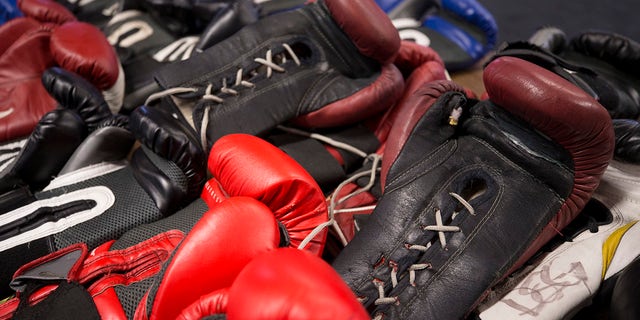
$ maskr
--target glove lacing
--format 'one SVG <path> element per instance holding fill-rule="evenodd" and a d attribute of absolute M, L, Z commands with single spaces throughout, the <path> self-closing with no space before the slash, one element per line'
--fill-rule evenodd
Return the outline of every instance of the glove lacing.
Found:
<path fill-rule="evenodd" d="M 329 219 L 327 222 L 317 226 L 304 240 L 297 249 L 303 249 L 320 231 L 329 226 L 333 227 L 343 246 L 346 246 L 348 242 L 344 234 L 335 219 L 335 215 L 339 213 L 352 212 L 369 212 L 375 209 L 375 205 L 364 206 L 340 209 L 336 209 L 337 206 L 343 203 L 347 200 L 361 193 L 369 191 L 374 185 L 376 181 L 377 175 L 381 170 L 381 155 L 375 153 L 369 154 L 351 145 L 338 141 L 326 136 L 317 133 L 313 133 L 285 126 L 279 125 L 277 129 L 293 134 L 315 139 L 332 146 L 347 151 L 364 158 L 363 166 L 366 166 L 368 161 L 372 161 L 371 169 L 357 173 L 345 180 L 337 186 L 330 196 L 328 212 Z M 368 175 L 369 177 L 368 183 L 364 186 L 348 194 L 341 198 L 337 199 L 344 186 Z M 457 126 L 463 111 L 461 107 L 457 107 L 452 110 L 447 121 L 452 126 Z M 462 203 L 472 215 L 475 215 L 473 208 L 464 198 L 457 194 L 453 193 L 448 193 Z M 444 235 L 441 231 L 441 242 L 444 241 Z M 439 216 L 441 222 L 441 216 L 438 212 L 437 218 Z M 359 231 L 356 224 L 356 231 Z"/>
<path fill-rule="evenodd" d="M 421 228 L 426 231 L 433 231 L 438 233 L 438 238 L 441 248 L 444 250 L 447 244 L 445 236 L 445 232 L 461 232 L 460 227 L 456 226 L 450 226 L 443 223 L 441 209 L 435 208 L 435 216 L 436 224 L 424 226 Z M 377 289 L 379 297 L 374 301 L 374 305 L 400 304 L 398 296 L 385 296 L 385 282 L 377 278 L 373 278 L 372 282 Z M 411 265 L 407 270 L 409 274 L 409 284 L 416 287 L 415 279 L 416 271 L 427 269 L 432 267 L 431 263 L 420 263 Z M 450 191 L 448 194 L 458 201 L 471 215 L 476 216 L 475 211 L 471 204 L 460 195 Z M 398 284 L 398 264 L 394 261 L 389 261 L 391 284 L 391 288 L 395 288 Z M 429 241 L 426 245 L 418 244 L 405 243 L 405 248 L 409 250 L 416 250 L 425 253 L 433 245 Z M 380 311 L 373 319 L 382 319 L 383 315 Z M 452 221 L 461 212 L 453 212 L 451 219 Z M 362 300 L 366 298 L 358 298 Z"/>
<path fill-rule="evenodd" d="M 239 67 L 235 76 L 235 82 L 229 87 L 226 76 L 222 80 L 222 85 L 217 92 L 234 96 L 238 96 L 240 92 L 232 87 L 254 88 L 256 85 L 245 78 L 245 70 Z M 194 93 L 198 91 L 198 88 L 192 87 L 172 87 L 150 95 L 145 101 L 145 105 L 149 105 L 153 102 L 167 96 L 173 96 L 186 93 Z M 266 52 L 265 58 L 254 58 L 254 62 L 266 67 L 266 77 L 271 78 L 273 72 L 283 73 L 287 70 L 276 63 L 271 49 Z M 202 146 L 206 151 L 207 145 L 206 133 L 209 121 L 208 117 L 211 106 L 207 105 L 204 110 L 203 120 L 200 126 L 200 135 Z M 224 101 L 223 98 L 214 93 L 216 90 L 211 82 L 209 83 L 200 99 L 209 100 L 221 105 Z M 301 66 L 301 61 L 289 44 L 283 43 L 281 45 L 286 51 L 297 66 Z M 288 62 L 286 54 L 277 55 L 280 60 L 280 65 Z M 258 73 L 259 67 L 249 71 L 248 74 L 251 78 Z"/>
<path fill-rule="evenodd" d="M 371 169 L 360 172 L 346 179 L 337 186 L 329 197 L 328 221 L 317 226 L 299 245 L 297 249 L 304 249 L 309 242 L 320 232 L 325 228 L 332 227 L 338 236 L 343 246 L 346 246 L 348 242 L 344 234 L 335 219 L 335 214 L 345 212 L 369 211 L 374 209 L 375 205 L 357 207 L 342 209 L 336 209 L 336 206 L 353 197 L 363 192 L 369 191 L 374 185 L 376 180 L 376 173 L 380 172 L 381 155 L 375 153 L 369 154 L 351 145 L 338 141 L 326 136 L 280 125 L 276 127 L 283 131 L 315 139 L 332 146 L 347 151 L 364 158 L 364 166 L 368 161 L 372 161 L 372 165 Z M 369 181 L 366 185 L 338 199 L 341 190 L 347 185 L 364 176 L 369 176 Z"/>

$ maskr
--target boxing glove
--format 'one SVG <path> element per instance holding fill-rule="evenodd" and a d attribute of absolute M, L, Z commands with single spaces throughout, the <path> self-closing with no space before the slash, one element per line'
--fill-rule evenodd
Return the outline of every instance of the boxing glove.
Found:
<path fill-rule="evenodd" d="M 551 27 L 539 29 L 527 42 L 517 42 L 505 44 L 497 51 L 496 56 L 513 56 L 528 60 L 556 73 L 584 90 L 598 100 L 609 112 L 612 118 L 638 119 L 640 115 L 640 79 L 637 75 L 640 71 L 637 67 L 637 62 L 640 57 L 640 44 L 630 38 L 614 33 L 593 31 L 585 32 L 569 40 L 561 29 Z"/>
<path fill-rule="evenodd" d="M 480 3 L 474 0 L 453 0 L 431 1 L 407 0 L 376 0 L 377 4 L 385 11 L 392 20 L 400 35 L 401 39 L 413 41 L 421 45 L 432 47 L 444 60 L 446 68 L 451 71 L 456 71 L 468 68 L 479 61 L 496 46 L 498 26 L 491 13 Z"/>
<path fill-rule="evenodd" d="M 301 7 L 305 5 L 307 1 L 305 0 L 254 0 L 257 6 L 261 17 L 275 14 L 286 11 L 294 10 Z"/>
<path fill-rule="evenodd" d="M 192 1 L 187 2 L 183 1 L 167 0 L 145 0 L 143 1 L 123 1 L 123 6 L 124 10 L 138 10 L 148 13 L 153 19 L 162 23 L 167 31 L 175 37 L 179 38 L 189 35 L 197 35 L 202 33 L 210 24 L 214 20 L 219 19 L 219 17 L 230 13 L 228 10 L 234 11 L 245 5 L 256 6 L 252 1 L 242 0 L 238 1 L 220 0 Z M 232 15 L 241 16 L 240 11 Z"/>
<path fill-rule="evenodd" d="M 231 135 L 222 139 L 212 148 L 211 157 L 217 169 L 211 172 L 214 177 L 202 191 L 202 197 L 180 211 L 163 219 L 131 229 L 116 241 L 110 241 L 93 250 L 89 258 L 78 260 L 83 269 L 77 274 L 78 268 L 64 275 L 65 279 L 78 282 L 91 293 L 102 318 L 109 316 L 132 318 L 134 313 L 143 317 L 165 317 L 172 318 L 201 295 L 230 286 L 235 277 L 249 260 L 258 253 L 284 246 L 298 247 L 298 237 L 314 237 L 316 241 L 305 249 L 317 256 L 323 245 L 323 235 L 315 237 L 308 232 L 326 221 L 326 211 L 322 194 L 311 178 L 300 166 L 275 147 L 255 137 L 246 135 Z M 45 262 L 52 261 L 74 249 L 65 249 L 20 269 L 26 271 Z M 44 286 L 40 292 L 31 295 L 34 302 L 49 296 L 53 288 Z M 20 299 L 30 299 L 21 297 L 13 300 L 1 310 L 5 314 L 13 314 Z M 264 178 L 256 179 L 254 172 L 245 170 L 247 162 L 255 165 Z M 202 274 L 195 287 L 191 279 L 194 274 Z M 251 227 L 245 228 L 246 221 L 251 221 Z M 19 270 L 18 274 L 30 273 Z"/>
<path fill-rule="evenodd" d="M 100 34 L 99 29 L 87 23 L 78 22 L 74 15 L 53 0 L 20 0 L 19 5 L 26 17 L 39 21 L 51 30 L 50 51 L 57 65 L 79 74 L 91 82 L 100 89 L 112 112 L 116 113 L 121 109 L 124 91 L 124 73 L 113 48 L 109 45 L 104 36 Z"/>
<path fill-rule="evenodd" d="M 67 22 L 72 22 L 77 20 L 75 16 L 63 6 L 53 1 L 47 0 L 18 0 L 17 4 L 24 16 L 34 19 L 42 23 L 49 23 L 57 25 L 63 24 Z"/>
<path fill-rule="evenodd" d="M 18 8 L 15 0 L 0 0 L 0 25 L 14 18 L 22 16 L 22 14 Z"/>
<path fill-rule="evenodd" d="M 5 213 L 1 216 L 2 236 L 0 243 L 0 255 L 3 259 L 1 276 L 6 277 L 13 273 L 20 264 L 81 241 L 92 248 L 106 241 L 116 238 L 127 230 L 141 224 L 157 220 L 176 211 L 194 200 L 202 190 L 206 173 L 206 157 L 197 143 L 197 139 L 191 136 L 169 115 L 157 110 L 140 108 L 130 115 L 129 124 L 130 131 L 118 126 L 107 126 L 91 133 L 96 139 L 87 139 L 75 151 L 67 163 L 84 163 L 94 154 L 86 151 L 93 149 L 97 139 L 111 140 L 110 145 L 120 153 L 123 146 L 132 147 L 136 139 L 140 141 L 141 147 L 136 149 L 128 160 L 127 153 L 116 159 L 104 161 L 65 172 L 66 165 L 58 176 L 41 191 L 34 194 L 36 201 Z"/>
<path fill-rule="evenodd" d="M 555 319 L 559 317 L 570 317 L 586 305 L 602 288 L 606 282 L 619 273 L 640 254 L 634 244 L 640 235 L 640 227 L 637 223 L 640 217 L 637 207 L 640 191 L 637 186 L 640 182 L 640 158 L 626 151 L 639 147 L 640 127 L 637 121 L 624 119 L 614 119 L 613 124 L 616 138 L 614 156 L 587 206 L 574 221 L 561 231 L 564 236 L 558 236 L 552 248 L 539 253 L 537 258 L 498 287 L 495 291 L 500 292 L 483 304 L 479 309 L 481 319 L 526 318 L 533 316 L 539 319 Z"/>
<path fill-rule="evenodd" d="M 15 149 L 13 157 L 5 159 L 0 172 L 0 212 L 8 212 L 24 201 L 23 197 L 31 198 L 33 192 L 39 191 L 49 183 L 53 177 L 57 175 L 74 152 L 87 136 L 112 116 L 107 104 L 98 90 L 91 84 L 76 74 L 61 68 L 54 67 L 43 72 L 42 79 L 45 89 L 59 104 L 58 108 L 47 113 L 42 117 L 29 137 L 23 141 L 19 148 L 12 144 L 1 146 L 4 151 Z"/>
<path fill-rule="evenodd" d="M 344 237 L 343 245 L 350 241 L 364 223 L 376 204 L 383 191 L 387 173 L 391 163 L 390 159 L 394 159 L 397 154 L 404 144 L 410 132 L 407 128 L 415 124 L 425 110 L 421 105 L 413 104 L 406 102 L 422 84 L 432 82 L 440 83 L 448 77 L 443 61 L 437 53 L 431 48 L 422 46 L 410 41 L 403 40 L 398 54 L 394 63 L 404 75 L 405 81 L 405 90 L 399 101 L 385 116 L 384 121 L 380 122 L 379 131 L 384 132 L 384 143 L 376 152 L 382 159 L 370 168 L 366 168 L 351 176 L 353 183 L 347 183 L 334 190 L 332 196 L 327 200 L 334 205 L 329 206 Z M 373 178 L 365 173 L 372 168 L 376 174 Z"/>
<path fill-rule="evenodd" d="M 231 133 L 264 134 L 278 125 L 290 121 L 302 127 L 313 128 L 350 124 L 375 114 L 393 105 L 402 91 L 402 76 L 392 63 L 399 47 L 399 37 L 385 14 L 369 0 L 346 1 L 342 0 L 329 0 L 309 4 L 299 9 L 269 16 L 245 27 L 230 37 L 187 60 L 165 65 L 155 76 L 159 89 L 147 99 L 146 104 L 169 109 L 195 128 L 199 134 L 206 150 L 221 136 Z M 323 85 L 318 87 L 319 76 Z M 311 27 L 321 25 L 320 29 Z"/>
<path fill-rule="evenodd" d="M 42 72 L 50 67 L 57 66 L 79 74 L 100 89 L 113 111 L 117 111 L 122 102 L 122 94 L 124 87 L 123 78 L 115 52 L 98 29 L 88 24 L 72 21 L 59 25 L 48 22 L 41 22 L 27 16 L 16 19 L 0 27 L 0 37 L 4 42 L 0 56 L 0 67 L 3 71 L 0 76 L 3 80 L 2 91 L 3 98 L 0 107 L 2 113 L 1 124 L 2 129 L 1 140 L 7 142 L 28 136 L 42 115 L 55 108 L 57 103 L 47 93 L 41 83 Z M 38 7 L 28 7 L 34 10 Z"/>
<path fill-rule="evenodd" d="M 75 16 L 80 21 L 86 22 L 101 28 L 115 15 L 123 10 L 124 5 L 124 1 L 116 0 L 103 0 L 99 1 L 91 0 L 54 0 L 63 6 Z"/>
<path fill-rule="evenodd" d="M 609 319 L 630 319 L 638 317 L 640 315 L 640 311 L 637 304 L 635 298 L 639 288 L 640 288 L 640 259 L 635 259 L 634 261 L 625 267 L 617 278 L 613 291 L 611 301 L 611 308 L 609 312 Z"/>
<path fill-rule="evenodd" d="M 416 91 L 414 103 L 426 105 L 427 110 L 416 124 L 388 171 L 383 193 L 367 222 L 331 264 L 361 300 L 372 316 L 408 319 L 441 318 L 462 318 L 470 314 L 490 288 L 522 265 L 560 230 L 575 218 L 592 194 L 612 156 L 614 145 L 613 130 L 607 112 L 593 98 L 553 73 L 521 59 L 506 57 L 492 61 L 484 70 L 483 80 L 491 99 L 480 101 L 468 99 L 460 92 L 446 92 L 434 101 L 432 95 Z"/>
<path fill-rule="evenodd" d="M 223 201 L 204 213 L 185 210 L 155 224 L 156 228 L 171 228 L 148 238 L 139 238 L 141 230 L 132 229 L 116 241 L 109 241 L 97 247 L 89 253 L 85 244 L 81 243 L 73 245 L 34 261 L 20 268 L 12 281 L 11 286 L 16 289 L 18 298 L 3 305 L 3 313 L 18 318 L 51 316 L 58 312 L 67 312 L 68 306 L 55 307 L 64 302 L 57 290 L 66 290 L 64 282 L 72 282 L 81 286 L 81 290 L 89 299 L 78 300 L 74 307 L 89 312 L 94 319 L 172 319 L 185 307 L 202 294 L 230 285 L 243 266 L 258 253 L 277 248 L 280 238 L 278 225 L 271 212 L 265 205 L 252 198 L 244 197 L 236 197 Z M 198 218 L 186 233 L 181 230 L 182 223 L 166 225 L 177 218 L 190 218 L 195 214 Z M 42 274 L 43 269 L 48 271 L 46 281 L 31 276 L 37 271 Z M 21 307 L 19 300 L 28 300 L 33 307 Z M 246 227 L 246 221 L 253 221 Z M 62 267 L 58 261 L 64 261 Z M 197 274 L 199 279 L 192 278 Z"/>
<path fill-rule="evenodd" d="M 236 1 L 226 2 L 226 5 L 220 8 L 212 17 L 204 30 L 200 34 L 198 41 L 195 46 L 195 51 L 200 52 L 231 36 L 245 26 L 255 22 L 260 18 L 259 10 L 255 2 L 251 0 L 240 0 Z"/>
<path fill-rule="evenodd" d="M 279 248 L 256 256 L 243 268 L 229 288 L 222 289 L 203 296 L 182 311 L 178 319 L 200 319 L 204 317 L 225 315 L 228 319 L 369 319 L 369 317 L 354 295 L 335 271 L 324 261 L 304 251 L 290 248 Z"/>
<path fill-rule="evenodd" d="M 402 41 L 398 55 L 394 62 L 405 78 L 405 91 L 399 102 L 377 114 L 352 125 L 312 130 L 292 127 L 279 126 L 266 139 L 280 148 L 305 167 L 319 184 L 326 195 L 331 220 L 335 220 L 331 234 L 336 236 L 341 249 L 352 237 L 358 227 L 355 217 L 363 217 L 371 211 L 381 193 L 380 175 L 381 165 L 384 161 L 384 153 L 387 148 L 398 148 L 401 143 L 398 137 L 389 140 L 388 136 L 393 126 L 402 124 L 410 118 L 404 116 L 413 112 L 407 108 L 403 108 L 403 101 L 420 83 L 446 79 L 446 72 L 442 61 L 432 48 L 421 46 L 409 41 Z M 329 260 L 334 253 L 326 252 L 323 258 Z M 403 117 L 406 119 L 396 120 Z"/>
<path fill-rule="evenodd" d="M 141 8 L 136 7 L 116 13 L 105 25 L 102 29 L 111 45 L 115 47 L 125 72 L 126 80 L 125 96 L 123 108 L 125 113 L 131 112 L 135 108 L 143 104 L 145 100 L 155 90 L 153 75 L 154 71 L 163 65 L 176 61 L 185 60 L 207 48 L 228 37 L 245 25 L 257 21 L 258 14 L 252 2 L 248 0 L 241 1 L 220 1 L 216 5 L 221 7 L 215 10 L 216 14 L 210 17 L 208 24 L 203 30 L 193 31 L 180 37 L 172 33 L 166 21 Z"/>

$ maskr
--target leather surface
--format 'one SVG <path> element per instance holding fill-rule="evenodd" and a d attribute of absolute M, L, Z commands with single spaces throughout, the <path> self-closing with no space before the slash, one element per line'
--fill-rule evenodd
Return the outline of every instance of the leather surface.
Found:
<path fill-rule="evenodd" d="M 33 131 L 11 170 L 13 174 L 20 177 L 22 181 L 28 184 L 31 190 L 40 190 L 49 183 L 53 176 L 57 175 L 78 146 L 82 143 L 88 132 L 85 124 L 79 116 L 71 110 L 57 109 L 44 114 Z"/>
<path fill-rule="evenodd" d="M 583 33 L 572 39 L 570 44 L 574 50 L 606 61 L 619 68 L 633 74 L 640 74 L 640 67 L 636 63 L 640 58 L 640 44 L 634 40 L 621 35 L 605 32 L 597 32 L 593 31 Z"/>
<path fill-rule="evenodd" d="M 187 197 L 178 196 L 183 199 L 195 199 L 201 191 L 207 175 L 206 168 L 206 155 L 190 129 L 186 127 L 163 109 L 156 109 L 143 106 L 135 109 L 130 116 L 130 127 L 137 139 L 154 153 L 174 163 L 180 170 L 186 180 L 177 182 L 169 180 L 164 183 L 153 183 L 155 179 L 167 179 L 164 173 L 160 172 L 144 175 L 135 176 L 141 184 L 158 203 L 165 203 L 175 205 L 179 204 L 172 201 L 168 202 L 162 199 L 172 193 L 165 192 L 165 188 L 185 188 L 177 192 Z M 163 207 L 163 212 L 169 213 L 174 212 L 176 207 Z M 150 166 L 145 168 L 140 165 L 139 169 L 150 170 Z M 141 155 L 140 160 L 147 157 Z M 137 165 L 134 160 L 131 165 Z M 141 153 L 142 149 L 135 152 Z"/>
<path fill-rule="evenodd" d="M 0 56 L 0 80 L 3 84 L 0 88 L 0 110 L 5 115 L 0 121 L 0 140 L 5 141 L 27 136 L 43 114 L 55 108 L 56 104 L 55 100 L 48 95 L 41 83 L 40 77 L 43 71 L 56 63 L 49 54 L 41 54 L 48 51 L 50 34 L 51 30 L 45 26 L 31 27 L 17 38 Z M 10 34 L 16 31 L 12 28 L 19 20 L 28 18 L 15 18 L 12 24 L 5 24 L 0 29 L 0 35 Z"/>
<path fill-rule="evenodd" d="M 26 143 L 10 168 L 3 172 L 3 180 L 9 176 L 14 176 L 27 183 L 31 191 L 39 191 L 50 182 L 52 178 L 64 172 L 63 167 L 88 134 L 96 129 L 100 123 L 111 117 L 111 113 L 102 96 L 93 85 L 76 74 L 54 66 L 44 71 L 42 75 L 42 84 L 50 96 L 56 100 L 59 108 L 51 111 L 42 116 L 31 133 Z"/>
<path fill-rule="evenodd" d="M 612 118 L 622 118 L 637 119 L 640 115 L 640 79 L 637 75 L 638 67 L 633 62 L 640 53 L 640 44 L 624 36 L 603 32 L 588 32 L 582 33 L 568 41 L 560 29 L 549 27 L 537 31 L 528 42 L 516 42 L 507 44 L 499 49 L 496 56 L 510 55 L 531 61 L 548 69 L 568 80 L 591 95 L 608 110 Z"/>
<path fill-rule="evenodd" d="M 354 295 L 331 266 L 321 259 L 306 252 L 290 248 L 280 248 L 273 251 L 261 254 L 249 262 L 240 273 L 228 291 L 228 304 L 226 315 L 228 319 L 336 319 L 369 319 L 369 317 Z"/>
<path fill-rule="evenodd" d="M 17 3 L 20 10 L 25 16 L 33 18 L 41 22 L 47 22 L 57 24 L 61 24 L 66 22 L 75 21 L 76 19 L 74 15 L 62 5 L 54 1 L 42 0 L 18 0 Z"/>
<path fill-rule="evenodd" d="M 611 298 L 611 308 L 609 314 L 610 319 L 633 319 L 640 316 L 640 308 L 636 301 L 637 293 L 640 288 L 640 259 L 636 259 L 622 271 L 615 284 Z"/>
<path fill-rule="evenodd" d="M 625 162 L 636 163 L 640 163 L 640 123 L 637 121 L 629 119 L 613 119 L 613 126 L 616 138 L 614 155 L 617 160 Z"/>
<path fill-rule="evenodd" d="M 338 25 L 352 40 L 363 54 L 376 60 L 384 63 L 393 61 L 400 46 L 400 39 L 391 22 L 382 10 L 377 6 L 373 0 L 360 0 L 356 1 L 348 0 L 325 0 L 326 5 Z"/>
<path fill-rule="evenodd" d="M 75 21 L 66 23 L 56 28 L 51 37 L 50 43 L 51 53 L 56 61 L 61 67 L 75 72 L 87 79 L 97 87 L 102 90 L 108 89 L 114 86 L 119 74 L 119 62 L 116 54 L 104 35 L 98 28 L 88 23 Z"/>
<path fill-rule="evenodd" d="M 271 210 L 261 202 L 249 197 L 232 197 L 215 206 L 201 218 L 177 249 L 163 273 L 159 274 L 161 281 L 153 301 L 153 307 L 149 308 L 143 299 L 139 305 L 138 313 L 147 313 L 148 319 L 173 319 L 186 307 L 202 295 L 218 289 L 230 286 L 242 268 L 257 254 L 275 249 L 280 241 L 277 223 Z M 193 275 L 203 276 L 196 280 Z"/>
<path fill-rule="evenodd" d="M 75 112 L 81 117 L 90 131 L 96 130 L 97 126 L 112 115 L 107 104 L 101 94 L 93 84 L 75 73 L 59 67 L 53 67 L 44 71 L 42 75 L 42 84 L 50 95 L 55 98 L 60 106 Z"/>
<path fill-rule="evenodd" d="M 299 9 L 266 17 L 253 24 L 247 26 L 232 36 L 188 60 L 165 66 L 155 76 L 161 88 L 188 87 L 197 89 L 196 93 L 176 95 L 174 100 L 165 97 L 161 102 L 161 106 L 176 109 L 180 106 L 187 110 L 185 118 L 193 117 L 196 130 L 200 131 L 204 117 L 208 114 L 208 125 L 206 131 L 207 149 L 223 135 L 233 133 L 264 134 L 277 125 L 332 105 L 334 122 L 337 118 L 343 123 L 352 123 L 362 119 L 353 115 L 371 115 L 391 106 L 380 103 L 369 103 L 377 100 L 385 102 L 391 98 L 400 96 L 399 84 L 390 82 L 398 78 L 397 72 L 381 75 L 381 66 L 379 62 L 366 56 L 348 35 L 334 21 L 323 1 L 307 5 Z M 269 76 L 265 67 L 253 60 L 257 58 L 265 58 L 269 49 L 273 57 L 287 55 L 286 61 L 274 60 L 284 69 L 283 73 L 274 71 Z M 251 88 L 234 84 L 239 68 L 244 78 L 256 86 Z M 221 103 L 202 98 L 209 84 L 213 95 L 223 99 Z M 289 44 L 300 60 L 300 66 L 296 64 L 282 45 Z M 316 123 L 307 120 L 306 125 L 316 127 L 327 121 L 325 116 Z M 237 94 L 228 93 L 221 89 L 224 80 Z M 378 37 L 368 32 L 361 37 L 373 41 Z M 358 24 L 368 25 L 375 22 L 358 20 Z M 348 101 L 343 99 L 356 95 L 363 95 Z M 344 28 L 355 27 L 348 23 Z"/>
<path fill-rule="evenodd" d="M 372 316 L 382 314 L 392 319 L 461 318 L 467 315 L 490 287 L 529 257 L 558 230 L 574 218 L 595 188 L 612 155 L 613 130 L 607 113 L 595 100 L 556 75 L 522 60 L 506 58 L 495 61 L 486 68 L 484 78 L 491 100 L 476 102 L 455 91 L 445 93 L 425 112 L 389 170 L 384 193 L 367 223 L 334 261 L 333 266 L 356 293 Z M 449 125 L 448 115 L 460 106 L 463 113 L 457 126 Z M 454 199 L 450 191 L 465 198 L 475 211 L 471 212 Z M 452 232 L 437 232 L 439 225 L 456 226 Z M 388 300 L 380 299 L 379 286 Z"/>
<path fill-rule="evenodd" d="M 475 63 L 479 61 L 491 50 L 495 47 L 497 40 L 498 27 L 491 13 L 478 1 L 472 0 L 417 1 L 411 0 L 398 1 L 376 0 L 377 5 L 381 7 L 392 20 L 393 24 L 398 30 L 401 39 L 414 42 L 422 46 L 430 47 L 440 54 L 448 70 L 457 71 L 469 68 Z"/>
<path fill-rule="evenodd" d="M 195 47 L 196 50 L 203 50 L 227 38 L 248 24 L 256 22 L 259 18 L 259 13 L 255 3 L 250 0 L 240 0 L 229 3 L 227 7 L 220 9 L 211 19 L 208 25 L 200 35 L 198 42 Z"/>
<path fill-rule="evenodd" d="M 269 207 L 278 221 L 284 225 L 290 237 L 292 247 L 297 247 L 316 226 L 327 221 L 327 210 L 323 194 L 318 185 L 313 179 L 300 165 L 278 148 L 257 137 L 244 134 L 232 134 L 224 137 L 215 144 L 210 153 L 208 167 L 210 172 L 216 179 L 225 197 L 244 196 L 255 198 Z M 327 233 L 326 229 L 318 234 L 305 249 L 318 255 L 322 253 Z M 211 181 L 206 185 L 212 185 Z"/>

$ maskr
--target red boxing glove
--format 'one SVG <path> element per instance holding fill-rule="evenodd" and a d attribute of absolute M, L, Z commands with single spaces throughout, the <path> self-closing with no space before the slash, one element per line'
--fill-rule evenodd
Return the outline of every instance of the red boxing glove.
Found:
<path fill-rule="evenodd" d="M 220 139 L 214 145 L 211 150 L 208 164 L 209 170 L 215 178 L 206 183 L 202 196 L 211 206 L 233 196 L 246 196 L 254 198 L 267 205 L 273 212 L 276 218 L 286 229 L 290 238 L 290 245 L 297 248 L 311 233 L 317 226 L 327 221 L 327 210 L 323 193 L 318 185 L 310 175 L 294 160 L 286 154 L 260 138 L 245 134 L 230 134 Z M 306 249 L 318 255 L 322 253 L 326 236 L 326 229 L 315 235 Z"/>
<path fill-rule="evenodd" d="M 211 156 L 219 165 L 212 172 L 215 178 L 207 184 L 216 188 L 205 189 L 203 196 L 211 209 L 207 212 L 205 201 L 198 200 L 176 213 L 158 221 L 131 229 L 116 241 L 103 244 L 86 257 L 86 252 L 80 255 L 80 267 L 71 268 L 59 279 L 61 283 L 76 282 L 92 299 L 82 309 L 95 311 L 102 318 L 122 318 L 135 316 L 142 318 L 174 318 L 183 309 L 202 295 L 231 285 L 236 275 L 256 254 L 294 243 L 288 239 L 305 238 L 319 225 L 326 222 L 326 208 L 319 188 L 300 166 L 275 147 L 256 137 L 248 135 L 231 135 L 222 138 L 213 148 Z M 41 314 L 51 314 L 51 304 L 34 303 L 48 296 L 56 287 L 49 286 L 29 294 L 18 294 L 19 298 L 0 308 L 0 314 L 11 314 L 20 300 L 28 299 Z M 64 256 L 72 249 L 64 249 L 29 264 L 16 273 L 14 284 L 18 289 L 30 281 L 40 285 L 39 279 L 29 279 L 29 269 L 48 269 L 48 262 Z M 256 161 L 251 165 L 265 175 L 259 179 L 251 179 L 253 172 L 242 170 L 247 160 Z M 315 240 L 308 249 L 317 255 L 324 245 L 323 236 L 311 236 Z M 194 281 L 194 274 L 204 277 Z M 61 306 L 65 312 L 69 306 Z M 310 214 L 302 209 L 312 210 Z M 34 310 L 21 310 L 28 313 Z"/>
<path fill-rule="evenodd" d="M 353 293 L 335 271 L 325 261 L 306 252 L 290 248 L 281 248 L 257 256 L 243 269 L 229 288 L 216 291 L 200 298 L 182 312 L 177 319 L 196 319 L 217 314 L 226 314 L 226 318 L 231 320 L 236 319 L 369 319 L 368 315 Z"/>

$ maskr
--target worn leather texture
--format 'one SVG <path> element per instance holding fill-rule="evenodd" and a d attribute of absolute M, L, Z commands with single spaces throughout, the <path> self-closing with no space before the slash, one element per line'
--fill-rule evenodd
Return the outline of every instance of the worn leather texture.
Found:
<path fill-rule="evenodd" d="M 607 112 L 592 98 L 556 75 L 523 60 L 512 58 L 497 59 L 485 69 L 484 81 L 491 100 L 475 101 L 458 92 L 445 92 L 425 112 L 390 168 L 383 194 L 369 220 L 332 264 L 368 309 L 372 316 L 383 315 L 391 319 L 458 319 L 468 314 L 492 285 L 518 267 L 579 213 L 595 188 L 613 153 L 613 132 Z M 449 115 L 462 107 L 462 114 L 457 125 L 450 125 Z"/>

